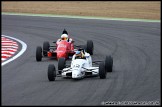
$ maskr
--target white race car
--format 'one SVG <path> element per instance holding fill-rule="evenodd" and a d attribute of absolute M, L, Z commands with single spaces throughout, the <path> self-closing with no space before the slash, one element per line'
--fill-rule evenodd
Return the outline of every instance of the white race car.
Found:
<path fill-rule="evenodd" d="M 102 79 L 105 79 L 106 77 L 106 73 L 108 72 L 112 72 L 113 62 L 113 58 L 110 56 L 106 56 L 106 57 L 105 61 L 94 61 L 93 63 L 91 57 L 89 53 L 85 52 L 85 57 L 87 58 L 83 59 L 76 59 L 75 57 L 75 53 L 72 58 L 71 64 L 70 66 L 66 65 L 65 58 L 61 58 L 58 63 L 58 69 L 59 67 L 58 74 L 56 74 L 56 70 L 54 65 L 52 64 L 51 63 L 48 67 L 48 77 L 49 81 L 54 81 L 56 77 L 69 77 L 75 79 L 79 79 L 83 78 L 87 76 L 98 76 Z M 94 65 L 96 66 L 91 66 Z"/>

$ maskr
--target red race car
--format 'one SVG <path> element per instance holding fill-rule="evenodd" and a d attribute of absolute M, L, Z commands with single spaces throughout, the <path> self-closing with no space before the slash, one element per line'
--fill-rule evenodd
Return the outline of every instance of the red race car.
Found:
<path fill-rule="evenodd" d="M 88 40 L 86 45 L 80 45 L 78 46 L 74 45 L 74 41 L 70 38 L 67 38 L 68 33 L 67 32 L 64 28 L 64 30 L 62 34 L 61 39 L 58 39 L 57 42 L 52 42 L 55 43 L 55 46 L 50 46 L 49 42 L 47 41 L 46 40 L 43 44 L 43 51 L 42 48 L 41 46 L 38 46 L 36 49 L 36 59 L 37 61 L 41 61 L 43 56 L 45 57 L 52 58 L 54 58 L 58 60 L 61 58 L 69 59 L 70 57 L 70 60 L 75 53 L 74 48 L 74 47 L 77 48 L 84 48 L 85 50 L 86 51 L 92 55 L 93 55 L 93 49 L 94 51 L 93 42 L 92 40 Z M 42 54 L 43 52 L 43 55 Z"/>

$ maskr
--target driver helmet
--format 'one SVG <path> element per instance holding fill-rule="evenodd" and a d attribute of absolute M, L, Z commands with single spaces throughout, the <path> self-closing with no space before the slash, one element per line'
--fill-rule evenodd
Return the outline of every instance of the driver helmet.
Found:
<path fill-rule="evenodd" d="M 62 40 L 67 40 L 68 39 L 68 35 L 66 34 L 62 34 L 61 37 Z"/>
<path fill-rule="evenodd" d="M 76 56 L 80 56 L 81 58 L 82 54 L 81 56 L 81 51 L 77 51 L 75 52 Z"/>
<path fill-rule="evenodd" d="M 81 51 L 76 51 L 75 54 L 77 55 L 81 53 Z"/>
<path fill-rule="evenodd" d="M 83 53 L 84 55 L 85 53 L 85 49 L 81 48 L 79 48 L 78 51 L 82 51 Z"/>

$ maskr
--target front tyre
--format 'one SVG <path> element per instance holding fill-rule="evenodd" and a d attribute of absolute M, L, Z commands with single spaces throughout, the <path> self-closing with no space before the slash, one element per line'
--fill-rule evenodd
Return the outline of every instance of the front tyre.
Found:
<path fill-rule="evenodd" d="M 106 77 L 106 75 L 105 66 L 103 62 L 102 61 L 99 65 L 99 73 L 100 79 L 105 79 Z"/>
<path fill-rule="evenodd" d="M 38 46 L 36 49 L 36 61 L 41 61 L 42 59 L 42 50 L 41 46 Z"/>
<path fill-rule="evenodd" d="M 88 40 L 87 43 L 86 49 L 87 53 L 90 53 L 88 54 L 93 55 L 94 45 L 93 46 L 93 41 L 92 40 Z"/>
<path fill-rule="evenodd" d="M 55 81 L 56 75 L 56 70 L 54 65 L 52 64 L 51 63 L 48 67 L 48 80 L 51 81 Z"/>

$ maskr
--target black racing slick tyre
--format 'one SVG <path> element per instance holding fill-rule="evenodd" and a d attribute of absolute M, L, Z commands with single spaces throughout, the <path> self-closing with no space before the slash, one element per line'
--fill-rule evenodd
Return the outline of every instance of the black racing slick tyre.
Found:
<path fill-rule="evenodd" d="M 88 54 L 93 55 L 94 45 L 93 46 L 93 41 L 92 40 L 88 40 L 87 42 L 86 49 L 87 53 L 90 53 Z"/>
<path fill-rule="evenodd" d="M 42 50 L 41 46 L 38 46 L 36 49 L 36 61 L 41 61 L 42 59 Z"/>
<path fill-rule="evenodd" d="M 59 58 L 58 61 L 58 66 L 59 74 L 61 74 L 61 71 L 59 70 L 63 70 L 65 68 L 66 62 L 65 58 Z"/>
<path fill-rule="evenodd" d="M 48 41 L 45 41 L 43 44 L 43 55 L 46 56 L 47 56 L 47 53 L 49 50 L 50 45 Z"/>
<path fill-rule="evenodd" d="M 113 64 L 113 58 L 110 56 L 106 56 L 105 63 L 105 68 L 106 72 L 112 72 Z"/>
<path fill-rule="evenodd" d="M 106 77 L 106 75 L 105 66 L 103 62 L 102 61 L 99 65 L 99 73 L 100 79 L 105 79 Z"/>
<path fill-rule="evenodd" d="M 54 65 L 52 64 L 51 63 L 48 67 L 48 80 L 51 81 L 55 81 L 56 75 L 56 70 Z"/>

